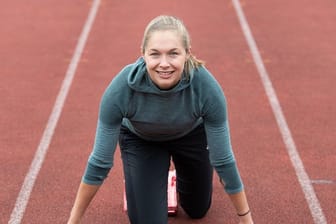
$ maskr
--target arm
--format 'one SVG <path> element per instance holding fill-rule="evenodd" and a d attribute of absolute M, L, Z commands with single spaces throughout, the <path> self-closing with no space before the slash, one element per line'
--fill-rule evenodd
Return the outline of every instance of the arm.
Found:
<path fill-rule="evenodd" d="M 90 203 L 98 190 L 100 186 L 101 185 L 89 185 L 82 182 L 79 187 L 77 194 L 69 219 L 67 223 L 70 224 L 75 224 L 80 223 L 80 221 Z"/>
<path fill-rule="evenodd" d="M 99 112 L 99 116 L 93 150 L 89 158 L 86 169 L 83 176 L 82 181 L 77 192 L 76 198 L 68 220 L 68 224 L 75 224 L 79 223 L 90 203 L 96 194 L 113 165 L 113 159 L 119 135 L 119 131 L 122 119 L 127 112 L 129 102 L 128 100 L 129 94 L 127 80 L 127 74 L 131 67 L 129 67 L 117 75 L 112 81 L 105 91 L 100 102 Z"/>
<path fill-rule="evenodd" d="M 253 224 L 253 222 L 249 207 L 245 193 L 244 188 L 234 157 L 231 147 L 229 136 L 228 125 L 224 125 L 223 131 L 224 135 L 221 135 L 219 131 L 217 138 L 215 133 L 211 134 L 208 138 L 214 140 L 211 142 L 216 142 L 223 146 L 224 150 L 214 150 L 216 145 L 209 142 L 210 158 L 212 163 L 220 178 L 220 181 L 223 185 L 225 190 L 229 196 L 231 201 L 233 205 L 236 210 L 236 213 L 239 218 L 239 224 Z M 220 143 L 223 139 L 224 141 Z"/>
<path fill-rule="evenodd" d="M 217 82 L 213 79 L 206 82 L 212 84 L 212 87 L 207 88 L 211 93 L 204 94 L 205 96 L 203 114 L 204 112 L 204 117 L 211 163 L 217 172 L 224 187 L 236 211 L 236 213 L 239 218 L 239 224 L 253 224 L 253 222 L 250 210 L 245 193 L 244 188 L 234 156 L 231 144 L 230 133 L 228 121 L 228 117 L 225 96 Z M 206 97 L 211 96 L 211 99 Z"/>
<path fill-rule="evenodd" d="M 216 170 L 220 178 L 220 181 L 228 195 L 236 211 L 236 213 L 239 218 L 239 224 L 253 224 L 252 218 L 246 195 L 245 194 L 244 188 L 236 163 L 232 163 L 231 165 L 221 166 L 215 167 Z"/>

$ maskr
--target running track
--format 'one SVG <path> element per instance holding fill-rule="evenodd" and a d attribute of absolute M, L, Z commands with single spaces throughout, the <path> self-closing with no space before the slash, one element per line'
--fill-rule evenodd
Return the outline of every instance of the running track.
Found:
<path fill-rule="evenodd" d="M 0 123 L 0 223 L 49 223 L 66 223 L 86 161 L 92 146 L 100 97 L 105 88 L 116 73 L 126 64 L 134 61 L 139 55 L 143 29 L 150 19 L 160 14 L 173 14 L 183 19 L 191 32 L 194 54 L 207 62 L 207 66 L 218 79 L 224 89 L 228 100 L 232 142 L 256 223 L 336 223 L 336 140 L 335 70 L 336 56 L 336 2 L 332 0 L 315 1 L 311 0 L 255 1 L 215 0 L 196 3 L 190 0 L 155 1 L 141 0 L 135 4 L 131 1 L 29 0 L 24 2 L 14 1 L 2 1 L 0 9 L 0 94 L 1 98 Z M 122 175 L 120 158 L 118 151 L 115 157 L 115 166 L 86 214 L 84 223 L 127 223 L 126 215 L 122 211 Z M 195 223 L 237 223 L 233 209 L 217 180 L 214 180 L 214 195 L 212 207 L 205 219 L 197 221 L 190 221 L 181 210 L 176 218 L 169 218 L 170 224 Z"/>

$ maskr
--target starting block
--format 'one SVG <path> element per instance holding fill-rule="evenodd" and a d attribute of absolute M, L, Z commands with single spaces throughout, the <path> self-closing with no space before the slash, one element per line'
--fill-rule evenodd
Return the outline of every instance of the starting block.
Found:
<path fill-rule="evenodd" d="M 177 202 L 176 180 L 176 170 L 174 169 L 175 170 L 170 170 L 168 174 L 168 178 L 167 195 L 168 211 L 168 216 L 176 216 L 177 214 L 178 207 Z M 127 202 L 125 190 L 124 188 L 123 197 L 123 208 L 124 212 L 127 212 Z"/>

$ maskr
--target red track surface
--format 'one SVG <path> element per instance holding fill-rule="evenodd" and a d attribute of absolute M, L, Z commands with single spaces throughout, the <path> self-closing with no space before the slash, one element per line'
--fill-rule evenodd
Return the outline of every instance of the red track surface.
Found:
<path fill-rule="evenodd" d="M 251 55 L 238 22 L 237 16 L 231 2 L 215 0 L 197 4 L 193 1 L 139 1 L 135 4 L 129 1 L 104 1 L 101 4 L 50 146 L 29 199 L 22 223 L 66 223 L 86 161 L 92 146 L 100 97 L 104 89 L 116 73 L 126 64 L 134 61 L 139 55 L 143 29 L 150 19 L 160 14 L 173 14 L 183 19 L 191 32 L 194 54 L 207 62 L 208 67 L 223 86 L 228 100 L 233 145 L 253 213 L 255 223 L 314 223 L 304 195 L 300 186 Z M 335 85 L 336 41 L 336 2 L 331 0 L 319 1 L 298 0 L 271 1 L 262 0 L 241 2 L 256 41 L 307 173 L 313 182 L 313 186 L 328 223 L 336 223 L 336 170 L 334 166 L 336 159 L 336 90 Z M 0 224 L 8 222 L 23 182 L 38 146 L 91 5 L 91 1 L 41 0 L 31 0 L 22 4 L 19 0 L 1 2 L 0 13 L 1 36 L 0 41 L 0 94 L 2 102 L 0 113 L 0 211 Z M 120 157 L 117 151 L 114 168 L 87 212 L 83 223 L 128 223 L 126 215 L 122 211 L 122 174 Z M 169 218 L 170 224 L 193 223 L 238 223 L 232 206 L 215 178 L 213 205 L 206 218 L 197 221 L 189 220 L 181 209 L 177 217 Z"/>

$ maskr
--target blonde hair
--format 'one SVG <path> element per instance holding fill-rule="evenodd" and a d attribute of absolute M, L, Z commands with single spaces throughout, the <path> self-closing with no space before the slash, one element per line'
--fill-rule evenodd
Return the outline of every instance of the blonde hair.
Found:
<path fill-rule="evenodd" d="M 187 60 L 184 69 L 185 73 L 188 77 L 191 70 L 196 68 L 204 64 L 204 62 L 198 59 L 193 55 L 191 53 L 189 50 L 191 46 L 191 41 L 188 30 L 187 31 L 186 27 L 181 20 L 173 16 L 164 15 L 160 15 L 149 22 L 144 32 L 144 34 L 141 47 L 142 51 L 142 53 L 144 53 L 147 46 L 148 41 L 153 33 L 157 31 L 163 31 L 170 30 L 175 31 L 182 36 L 182 43 L 187 53 L 191 54 L 190 55 Z"/>

